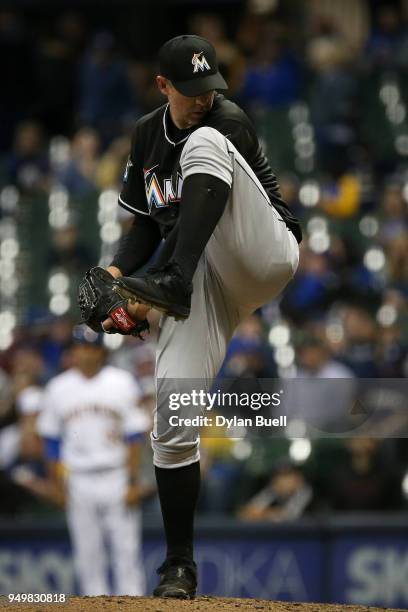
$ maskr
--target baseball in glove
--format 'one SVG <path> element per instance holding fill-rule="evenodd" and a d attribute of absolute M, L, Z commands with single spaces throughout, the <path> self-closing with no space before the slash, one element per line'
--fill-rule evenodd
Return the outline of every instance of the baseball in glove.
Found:
<path fill-rule="evenodd" d="M 132 319 L 127 310 L 127 300 L 122 298 L 112 290 L 113 284 L 115 279 L 111 274 L 101 267 L 93 267 L 87 271 L 78 288 L 78 302 L 83 322 L 96 332 L 106 331 L 106 333 L 119 333 L 125 335 L 133 335 L 143 339 L 142 333 L 149 332 L 150 328 L 147 319 L 136 321 Z M 116 326 L 108 330 L 102 329 L 102 322 L 109 317 L 110 317 Z"/>

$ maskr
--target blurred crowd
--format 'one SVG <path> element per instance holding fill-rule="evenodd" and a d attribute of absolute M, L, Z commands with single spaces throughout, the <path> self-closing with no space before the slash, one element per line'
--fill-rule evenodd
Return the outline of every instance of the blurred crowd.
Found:
<path fill-rule="evenodd" d="M 228 514 L 245 521 L 262 520 L 294 520 L 303 516 L 315 516 L 334 511 L 397 511 L 408 507 L 408 458 L 404 439 L 369 437 L 325 437 L 309 439 L 293 432 L 273 438 L 265 431 L 254 437 L 252 433 L 216 432 L 203 428 L 201 435 L 203 484 L 199 510 L 207 515 Z M 57 511 L 54 507 L 40 499 L 41 489 L 40 484 L 46 473 L 43 444 L 37 428 L 37 421 L 41 412 L 45 386 L 57 373 L 72 367 L 73 321 L 68 317 L 47 316 L 30 330 L 22 327 L 12 346 L 2 355 L 0 411 L 0 515 L 20 514 L 29 516 Z M 276 375 L 272 349 L 265 333 L 266 326 L 260 315 L 254 315 L 241 325 L 231 343 L 222 374 L 238 381 L 247 378 L 243 390 L 248 391 L 255 376 L 268 377 Z M 106 361 L 130 372 L 137 379 L 142 391 L 141 408 L 151 415 L 154 402 L 154 356 L 158 317 L 153 317 L 151 335 L 144 342 L 126 337 L 119 348 L 112 350 L 105 346 Z M 352 368 L 331 354 L 327 344 L 313 337 L 307 337 L 299 344 L 296 363 L 296 375 L 301 377 L 324 378 L 349 378 L 355 375 Z M 143 478 L 154 487 L 151 452 L 146 439 L 145 456 L 143 462 Z M 325 414 L 333 416 L 333 388 L 329 388 L 323 403 Z M 159 516 L 158 499 L 149 499 L 145 510 L 150 516 Z M 307 391 L 302 390 L 303 400 L 307 402 Z M 320 386 L 318 393 L 322 397 L 323 390 Z"/>
<path fill-rule="evenodd" d="M 408 373 L 408 27 L 408 3 L 361 0 L 249 0 L 230 7 L 182 15 L 183 30 L 209 38 L 216 47 L 222 71 L 230 86 L 229 96 L 243 106 L 254 121 L 281 186 L 283 197 L 302 221 L 304 231 L 299 270 L 280 301 L 263 308 L 240 326 L 230 345 L 220 376 L 231 378 L 406 378 Z M 43 469 L 41 443 L 35 429 L 43 387 L 53 376 L 69 367 L 72 328 L 78 318 L 74 299 L 77 280 L 90 265 L 107 264 L 130 217 L 117 209 L 116 201 L 129 148 L 133 120 L 163 103 L 153 83 L 157 69 L 154 55 L 146 56 L 129 33 L 107 18 L 102 26 L 78 12 L 62 12 L 57 19 L 29 19 L 17 11 L 0 9 L 0 71 L 6 85 L 0 93 L 0 514 L 33 511 L 40 506 L 24 484 Z M 203 437 L 203 469 L 207 475 L 200 504 L 203 513 L 229 512 L 244 520 L 293 520 L 304 514 L 329 511 L 394 510 L 405 508 L 408 494 L 408 457 L 402 439 L 303 440 L 299 438 L 250 441 Z M 139 381 L 147 399 L 153 397 L 154 331 L 145 343 L 111 335 L 106 342 L 110 362 L 130 370 Z M 168 27 L 158 44 L 177 33 Z"/>

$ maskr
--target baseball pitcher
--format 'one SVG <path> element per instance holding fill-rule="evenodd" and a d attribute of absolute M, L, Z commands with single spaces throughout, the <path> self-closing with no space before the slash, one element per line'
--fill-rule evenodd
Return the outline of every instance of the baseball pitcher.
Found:
<path fill-rule="evenodd" d="M 128 234 L 123 237 L 111 266 L 107 270 L 111 275 L 108 303 L 80 289 L 80 301 L 84 318 L 108 332 L 135 333 L 151 307 L 164 312 L 158 342 L 156 372 L 159 398 L 161 385 L 170 379 L 214 379 L 223 361 L 228 343 L 237 325 L 252 312 L 278 295 L 293 276 L 298 265 L 301 228 L 281 197 L 277 181 L 264 155 L 251 122 L 240 108 L 220 94 L 227 86 L 218 70 L 215 49 L 206 39 L 184 34 L 165 43 L 159 53 L 160 73 L 156 78 L 158 88 L 168 100 L 164 105 L 139 120 L 134 131 L 119 204 L 134 215 L 134 222 Z M 167 543 L 167 557 L 159 569 L 160 583 L 153 594 L 164 597 L 192 598 L 196 591 L 196 568 L 193 558 L 193 520 L 200 484 L 198 432 L 191 428 L 175 427 L 157 427 L 157 415 L 152 437 L 156 474 Z M 153 267 L 145 274 L 130 276 L 148 262 L 161 243 L 161 249 Z"/>

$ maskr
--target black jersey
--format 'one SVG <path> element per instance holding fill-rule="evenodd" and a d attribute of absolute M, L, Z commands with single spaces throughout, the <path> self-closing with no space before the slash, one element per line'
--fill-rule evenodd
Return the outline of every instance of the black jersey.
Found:
<path fill-rule="evenodd" d="M 216 94 L 212 108 L 198 125 L 186 130 L 179 130 L 170 118 L 168 103 L 140 119 L 136 124 L 132 138 L 131 152 L 126 167 L 123 180 L 124 184 L 119 200 L 120 205 L 130 212 L 149 215 L 159 224 L 161 234 L 165 237 L 176 222 L 181 196 L 183 181 L 180 165 L 180 159 L 184 146 L 192 132 L 199 128 L 206 126 L 216 129 L 234 145 L 252 169 L 269 197 L 271 204 L 277 209 L 287 226 L 294 234 L 299 243 L 302 235 L 299 223 L 282 199 L 277 181 L 263 153 L 254 128 L 246 114 L 235 104 L 220 94 Z"/>

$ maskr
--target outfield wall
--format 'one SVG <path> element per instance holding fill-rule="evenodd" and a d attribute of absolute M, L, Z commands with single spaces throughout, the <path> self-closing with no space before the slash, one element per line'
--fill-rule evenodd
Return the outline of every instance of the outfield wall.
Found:
<path fill-rule="evenodd" d="M 196 557 L 200 570 L 200 589 L 202 593 L 227 596 L 248 597 L 294 601 L 314 601 L 348 603 L 408 608 L 408 513 L 384 516 L 372 515 L 337 517 L 316 521 L 303 521 L 293 525 L 258 525 L 244 526 L 240 523 L 222 518 L 197 522 Z M 23 592 L 28 593 L 64 592 L 74 594 L 76 589 L 68 536 L 65 525 L 60 522 L 2 522 L 0 524 L 0 594 Z M 160 527 L 145 521 L 144 534 L 144 556 L 149 592 L 156 582 L 155 570 L 161 562 L 164 548 Z"/>

